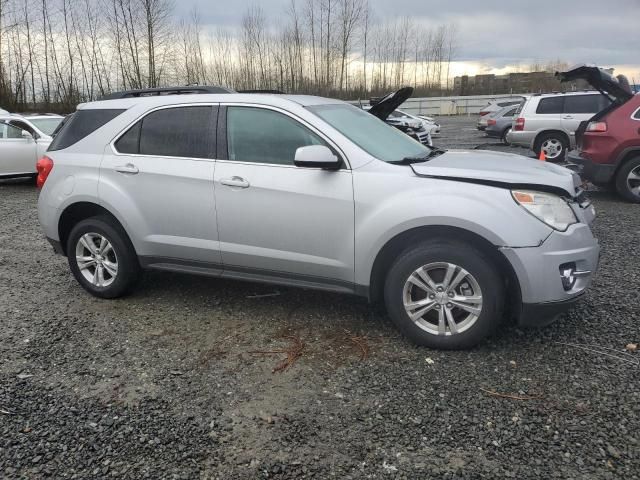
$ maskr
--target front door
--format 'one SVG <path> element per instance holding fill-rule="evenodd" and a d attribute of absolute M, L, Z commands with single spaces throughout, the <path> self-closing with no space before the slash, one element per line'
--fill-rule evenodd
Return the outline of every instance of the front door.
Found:
<path fill-rule="evenodd" d="M 329 146 L 327 141 L 287 113 L 259 107 L 227 106 L 226 114 L 226 150 L 217 161 L 215 172 L 215 186 L 219 233 L 224 275 L 236 277 L 250 276 L 276 280 L 280 277 L 301 285 L 322 286 L 337 290 L 352 290 L 354 281 L 354 207 L 352 175 L 346 164 L 338 171 L 298 167 L 294 165 L 295 150 L 302 146 L 323 144 Z"/>
<path fill-rule="evenodd" d="M 4 123 L 0 123 L 0 176 L 29 173 L 36 173 L 35 167 L 37 160 L 37 148 L 35 139 L 23 137 L 23 132 L 20 128 Z"/>
<path fill-rule="evenodd" d="M 146 264 L 174 265 L 182 263 L 191 267 L 201 267 L 211 272 L 221 265 L 216 222 L 216 211 L 213 183 L 215 140 L 215 124 L 218 107 L 209 105 L 196 105 L 164 108 L 153 111 L 132 126 L 111 145 L 107 147 L 101 166 L 99 196 L 106 206 L 120 212 L 126 212 L 127 225 L 138 254 Z"/>

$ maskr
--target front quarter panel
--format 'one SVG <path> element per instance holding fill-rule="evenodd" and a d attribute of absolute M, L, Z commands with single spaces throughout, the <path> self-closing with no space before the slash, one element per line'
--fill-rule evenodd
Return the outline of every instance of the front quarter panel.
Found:
<path fill-rule="evenodd" d="M 434 226 L 447 226 L 461 228 L 479 235 L 498 247 L 530 247 L 540 245 L 553 230 L 530 215 L 511 198 L 510 190 L 465 182 L 416 177 L 409 166 L 398 166 L 374 162 L 371 166 L 354 172 L 356 284 L 369 286 L 371 270 L 377 254 L 389 240 L 402 233 L 417 227 Z"/>

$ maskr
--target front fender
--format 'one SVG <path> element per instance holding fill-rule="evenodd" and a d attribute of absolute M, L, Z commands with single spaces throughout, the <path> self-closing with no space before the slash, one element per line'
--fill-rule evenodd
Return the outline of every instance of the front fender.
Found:
<path fill-rule="evenodd" d="M 354 187 L 356 199 L 355 216 L 355 248 L 356 284 L 369 285 L 372 268 L 377 255 L 387 243 L 399 234 L 418 227 L 439 226 L 455 227 L 466 230 L 482 237 L 497 247 L 509 246 L 513 248 L 539 246 L 553 230 L 536 219 L 515 203 L 508 189 L 482 185 L 445 180 L 402 176 L 398 182 L 390 181 L 378 181 L 376 173 L 354 174 Z"/>

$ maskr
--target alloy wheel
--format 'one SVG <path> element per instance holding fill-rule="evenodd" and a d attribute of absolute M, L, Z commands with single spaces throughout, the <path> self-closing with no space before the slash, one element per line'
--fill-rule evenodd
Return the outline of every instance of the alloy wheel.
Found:
<path fill-rule="evenodd" d="M 481 314 L 483 301 L 480 287 L 476 279 L 466 270 L 455 264 L 443 262 L 438 262 L 425 265 L 413 271 L 406 281 L 403 290 L 403 302 L 406 313 L 413 322 L 428 333 L 435 335 L 453 335 L 461 333 L 472 327 L 476 322 Z"/>
<path fill-rule="evenodd" d="M 88 282 L 97 287 L 107 287 L 115 281 L 118 273 L 118 259 L 111 243 L 107 238 L 100 234 L 96 233 L 86 233 L 80 237 L 76 245 L 76 260 L 79 271 Z"/>
<path fill-rule="evenodd" d="M 635 196 L 640 197 L 640 165 L 630 171 L 627 176 L 626 183 L 627 181 L 627 186 L 630 192 Z"/>
<path fill-rule="evenodd" d="M 541 148 L 545 155 L 546 159 L 555 159 L 559 157 L 563 152 L 563 146 L 561 141 L 555 138 L 549 138 L 542 143 Z"/>

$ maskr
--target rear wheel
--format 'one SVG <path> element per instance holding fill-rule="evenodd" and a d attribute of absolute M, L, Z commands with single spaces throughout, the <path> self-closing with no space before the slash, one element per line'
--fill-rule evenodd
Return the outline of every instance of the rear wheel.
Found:
<path fill-rule="evenodd" d="M 438 349 L 459 349 L 468 348 L 479 343 L 496 328 L 502 317 L 504 302 L 504 286 L 496 267 L 482 252 L 464 243 L 441 240 L 437 240 L 417 245 L 404 252 L 391 267 L 385 282 L 385 303 L 391 319 L 403 334 L 416 344 Z"/>
<path fill-rule="evenodd" d="M 541 135 L 539 139 L 537 140 L 535 150 L 536 155 L 539 156 L 541 151 L 544 152 L 546 159 L 552 161 L 563 161 L 569 146 L 569 144 L 566 137 L 560 133 L 552 132 Z"/>
<path fill-rule="evenodd" d="M 140 274 L 140 268 L 135 251 L 127 235 L 119 225 L 108 217 L 92 217 L 78 223 L 70 233 L 67 244 L 67 255 L 70 268 L 74 276 L 83 288 L 93 295 L 102 298 L 117 298 L 129 292 L 137 280 Z"/>
<path fill-rule="evenodd" d="M 507 138 L 507 136 L 511 131 L 512 128 L 511 127 L 507 127 L 503 132 L 501 136 L 501 140 L 504 145 L 510 145 L 510 143 Z"/>
<path fill-rule="evenodd" d="M 634 157 L 623 164 L 618 171 L 615 180 L 616 189 L 619 194 L 627 200 L 634 203 L 640 203 L 640 156 L 638 157 Z"/>

